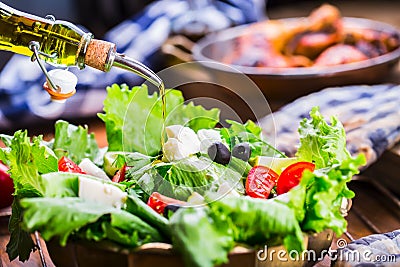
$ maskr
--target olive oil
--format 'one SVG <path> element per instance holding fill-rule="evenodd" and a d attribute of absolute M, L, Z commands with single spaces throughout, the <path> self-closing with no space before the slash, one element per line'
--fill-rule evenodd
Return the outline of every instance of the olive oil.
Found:
<path fill-rule="evenodd" d="M 28 56 L 32 56 L 33 53 L 29 47 L 30 42 L 35 41 L 40 44 L 40 52 L 50 55 L 50 57 L 41 55 L 41 58 L 47 62 L 62 67 L 73 66 L 79 63 L 77 57 L 80 45 L 83 37 L 88 38 L 87 34 L 74 25 L 68 22 L 42 18 L 13 9 L 0 2 L 0 50 L 10 51 L 16 53 Z"/>
<path fill-rule="evenodd" d="M 163 149 L 165 142 L 165 137 L 166 117 L 166 101 L 165 88 L 164 83 L 161 83 L 159 87 L 159 92 L 161 97 L 162 109 L 162 116 L 163 122 L 161 136 L 161 145 L 162 149 Z"/>

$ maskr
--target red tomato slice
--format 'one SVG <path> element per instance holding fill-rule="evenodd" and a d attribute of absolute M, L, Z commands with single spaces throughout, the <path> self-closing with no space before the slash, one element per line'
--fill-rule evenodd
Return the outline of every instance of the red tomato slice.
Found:
<path fill-rule="evenodd" d="M 58 170 L 62 172 L 78 173 L 85 174 L 85 172 L 74 162 L 70 159 L 64 156 L 60 158 L 58 162 Z"/>
<path fill-rule="evenodd" d="M 275 185 L 279 175 L 271 169 L 265 166 L 254 166 L 250 171 L 247 177 L 246 184 L 246 194 L 254 198 L 260 198 L 267 199 L 272 189 Z"/>
<path fill-rule="evenodd" d="M 303 172 L 306 170 L 313 172 L 315 168 L 314 164 L 310 162 L 298 162 L 290 165 L 286 168 L 284 170 L 279 177 L 277 184 L 277 191 L 278 195 L 288 192 L 290 189 L 298 185 L 302 176 Z"/>
<path fill-rule="evenodd" d="M 172 198 L 165 196 L 157 192 L 153 192 L 150 196 L 148 200 L 147 205 L 149 206 L 158 213 L 161 214 L 163 214 L 166 206 L 172 204 L 176 204 L 181 205 L 185 204 L 185 202 Z"/>

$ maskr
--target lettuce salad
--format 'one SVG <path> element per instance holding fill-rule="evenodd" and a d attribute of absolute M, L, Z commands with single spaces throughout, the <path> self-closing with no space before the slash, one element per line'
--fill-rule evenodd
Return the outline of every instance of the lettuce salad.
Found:
<path fill-rule="evenodd" d="M 181 125 L 189 128 L 198 135 L 209 130 L 231 149 L 236 143 L 247 142 L 251 148 L 249 161 L 231 160 L 227 165 L 216 163 L 201 150 L 187 157 L 168 161 L 162 153 L 161 140 L 162 127 L 161 102 L 157 94 L 149 95 L 146 85 L 129 88 L 125 85 L 107 87 L 108 95 L 104 103 L 104 113 L 98 115 L 104 121 L 107 135 L 108 147 L 99 149 L 94 137 L 86 127 L 72 125 L 65 121 L 58 121 L 55 126 L 54 140 L 47 142 L 40 136 L 30 138 L 27 131 L 19 130 L 12 136 L 1 135 L 6 147 L 0 151 L 0 160 L 9 165 L 15 188 L 15 195 L 9 227 L 11 235 L 7 250 L 10 259 L 28 260 L 34 246 L 30 233 L 38 230 L 46 241 L 56 239 L 63 247 L 70 240 L 107 241 L 121 247 L 133 249 L 150 242 L 164 242 L 173 244 L 176 251 L 181 254 L 187 266 L 209 267 L 228 262 L 228 253 L 238 244 L 256 246 L 284 244 L 287 250 L 304 250 L 303 234 L 310 232 L 320 232 L 331 228 L 339 236 L 345 231 L 347 224 L 340 212 L 342 198 L 351 198 L 355 195 L 346 185 L 365 162 L 364 156 L 351 157 L 346 148 L 345 132 L 340 122 L 333 116 L 328 124 L 316 107 L 311 110 L 309 119 L 304 119 L 299 126 L 300 142 L 297 157 L 299 161 L 306 161 L 315 163 L 315 172 L 304 172 L 299 184 L 284 195 L 269 199 L 258 199 L 245 196 L 243 181 L 256 158 L 262 156 L 281 158 L 286 156 L 262 139 L 260 127 L 250 120 L 244 124 L 232 121 L 223 122 L 224 128 L 219 125 L 219 109 L 208 110 L 191 102 L 186 104 L 180 91 L 171 89 L 167 91 L 167 125 Z M 154 211 L 146 203 L 150 194 L 154 190 L 185 202 L 200 194 L 205 201 L 203 205 L 191 205 L 179 209 L 167 218 Z M 84 160 L 88 160 L 110 176 L 109 180 L 86 174 L 60 172 L 58 163 L 62 157 L 67 157 L 78 164 Z M 124 181 L 117 183 L 111 181 L 112 176 L 124 166 L 128 166 Z M 112 203 L 97 194 L 95 191 L 106 191 L 114 197 Z M 217 195 L 227 185 L 235 194 Z"/>

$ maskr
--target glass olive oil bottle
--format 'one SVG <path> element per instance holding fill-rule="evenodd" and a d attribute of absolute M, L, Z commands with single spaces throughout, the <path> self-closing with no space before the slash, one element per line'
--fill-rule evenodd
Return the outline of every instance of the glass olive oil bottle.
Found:
<path fill-rule="evenodd" d="M 82 42 L 88 42 L 92 37 L 91 33 L 86 33 L 74 25 L 68 22 L 43 18 L 18 11 L 0 2 L 0 50 L 4 50 L 28 56 L 32 56 L 33 53 L 29 47 L 30 42 L 35 41 L 40 44 L 40 51 L 46 54 L 55 56 L 53 57 L 46 57 L 42 56 L 42 59 L 49 63 L 62 67 L 72 66 L 76 65 L 82 69 L 84 66 L 84 60 L 80 57 L 84 56 L 79 50 Z"/>
<path fill-rule="evenodd" d="M 116 52 L 116 45 L 110 42 L 94 39 L 92 34 L 83 31 L 72 23 L 54 19 L 54 17 L 49 17 L 43 18 L 16 10 L 0 2 L 0 50 L 9 51 L 27 56 L 32 56 L 34 52 L 31 48 L 32 41 L 39 44 L 39 58 L 57 67 L 63 67 L 76 66 L 82 70 L 86 65 L 104 71 L 108 71 L 114 66 L 134 73 L 147 80 L 159 88 L 162 104 L 162 115 L 165 124 L 166 108 L 164 83 L 151 69 L 139 62 Z M 162 145 L 164 142 L 164 126 L 161 139 Z M 52 97 L 56 94 L 51 90 L 47 90 Z M 57 97 L 63 97 L 63 95 L 57 95 Z"/>
<path fill-rule="evenodd" d="M 114 66 L 131 71 L 148 80 L 159 87 L 162 82 L 158 76 L 143 64 L 139 62 L 117 53 L 115 44 L 100 40 L 94 39 L 92 34 L 83 31 L 72 23 L 66 21 L 56 20 L 52 17 L 43 18 L 16 10 L 0 2 L 0 50 L 10 51 L 16 53 L 28 56 L 32 56 L 33 53 L 30 47 L 31 42 L 35 42 L 39 43 L 40 58 L 49 63 L 59 67 L 77 66 L 81 69 L 87 65 L 103 71 L 109 71 L 112 66 Z"/>

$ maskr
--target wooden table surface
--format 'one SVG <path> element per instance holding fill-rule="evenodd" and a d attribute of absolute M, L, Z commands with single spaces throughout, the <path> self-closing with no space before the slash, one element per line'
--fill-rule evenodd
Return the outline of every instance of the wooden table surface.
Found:
<path fill-rule="evenodd" d="M 378 232 L 382 233 L 400 228 L 400 210 L 398 196 L 393 199 L 387 196 L 387 192 L 381 191 L 387 189 L 377 190 L 376 182 L 380 180 L 383 173 L 386 178 L 397 179 L 397 184 L 400 184 L 399 177 L 395 174 L 400 172 L 400 144 L 390 151 L 387 151 L 377 164 L 373 165 L 360 179 L 351 182 L 350 186 L 356 193 L 356 197 L 353 202 L 353 206 L 347 218 L 349 223 L 348 230 L 348 235 L 341 236 L 350 242 L 349 236 L 357 239 Z M 400 28 L 400 16 L 398 16 L 400 9 L 400 1 L 339 1 L 338 5 L 345 16 L 353 16 L 374 19 L 389 23 Z M 7 218 L 0 215 L 0 267 L 11 266 L 21 266 L 32 267 L 41 266 L 39 255 L 38 253 L 33 253 L 30 260 L 24 263 L 17 261 L 9 262 L 5 249 L 7 243 L 9 238 L 7 228 Z M 284 6 L 269 10 L 268 14 L 270 18 L 280 18 L 307 15 L 314 4 L 307 1 L 303 3 L 296 3 L 296 7 Z M 93 120 L 88 123 L 89 129 L 96 133 L 96 138 L 100 146 L 106 146 L 105 132 L 99 120 Z M 400 83 L 400 65 L 393 76 L 393 81 Z M 45 251 L 47 266 L 54 266 L 46 251 L 44 243 L 43 244 Z M 324 262 L 317 266 L 324 267 L 330 266 L 328 262 Z"/>

